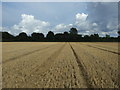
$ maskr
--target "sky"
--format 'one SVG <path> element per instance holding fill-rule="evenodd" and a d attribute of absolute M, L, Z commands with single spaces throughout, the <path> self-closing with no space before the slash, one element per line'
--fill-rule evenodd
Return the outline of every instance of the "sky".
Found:
<path fill-rule="evenodd" d="M 14 35 L 18 35 L 21 32 L 25 32 L 29 35 L 34 32 L 37 32 L 47 34 L 48 31 L 52 31 L 55 33 L 62 33 L 66 31 L 68 31 L 69 33 L 70 28 L 74 27 L 78 29 L 79 34 L 88 35 L 92 34 L 97 33 L 102 36 L 108 34 L 112 36 L 117 36 L 118 26 L 118 3 L 116 2 L 2 2 L 2 25 L 0 28 L 2 28 L 3 31 L 7 31 L 12 34 Z"/>

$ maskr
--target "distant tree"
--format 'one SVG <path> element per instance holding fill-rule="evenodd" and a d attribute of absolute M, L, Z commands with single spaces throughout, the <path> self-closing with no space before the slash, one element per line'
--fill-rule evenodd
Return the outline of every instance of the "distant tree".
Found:
<path fill-rule="evenodd" d="M 120 42 L 120 29 L 118 30 L 118 42 Z M 119 27 L 120 28 L 120 27 Z"/>
<path fill-rule="evenodd" d="M 70 41 L 75 42 L 73 41 L 77 41 L 77 38 L 78 32 L 76 28 L 71 28 L 69 32 L 70 32 L 70 38 L 69 36 Z"/>
<path fill-rule="evenodd" d="M 14 41 L 14 36 L 7 32 L 1 32 L 2 34 L 2 41 Z"/>
<path fill-rule="evenodd" d="M 83 38 L 81 34 L 79 34 L 78 33 L 77 38 L 78 43 L 79 41 L 83 41 Z"/>
<path fill-rule="evenodd" d="M 94 34 L 95 39 L 96 38 L 99 38 L 99 34 Z"/>
<path fill-rule="evenodd" d="M 0 32 L 0 43 L 2 40 L 2 32 Z"/>
<path fill-rule="evenodd" d="M 61 42 L 82 42 L 80 41 L 87 42 L 92 42 L 90 41 L 94 42 L 92 41 L 96 42 L 100 41 L 105 42 L 120 42 L 120 35 L 117 37 L 112 37 L 109 35 L 108 34 L 104 37 L 100 37 L 99 34 L 94 34 L 82 36 L 81 34 L 77 34 L 77 31 L 74 29 L 75 30 L 71 29 L 70 30 L 71 32 L 70 33 L 66 32 L 62 33 L 58 33 L 54 35 L 55 34 L 51 31 L 50 30 L 46 36 L 45 38 L 44 35 L 45 34 L 40 33 L 36 33 L 34 32 L 30 35 L 32 36 L 26 36 L 28 35 L 24 32 L 20 33 L 18 36 L 14 36 L 7 32 L 0 32 L 0 38 L 1 36 L 0 41 L 2 38 L 2 41 L 11 41 L 9 42 L 18 41 L 43 41 L 54 42 L 52 41 Z M 120 31 L 118 31 L 118 34 L 120 34 Z"/>
<path fill-rule="evenodd" d="M 111 39 L 110 35 L 106 34 L 105 37 L 102 38 L 102 41 L 107 42 L 112 41 L 109 39 Z"/>
<path fill-rule="evenodd" d="M 49 40 L 50 41 L 54 41 L 54 33 L 51 31 L 49 31 L 46 37 L 48 41 Z"/>
<path fill-rule="evenodd" d="M 56 35 L 55 33 L 55 41 L 60 42 L 65 41 L 64 36 L 65 35 L 61 33 L 57 33 Z"/>
<path fill-rule="evenodd" d="M 65 30 L 64 35 L 68 35 L 70 34 L 66 31 Z"/>
<path fill-rule="evenodd" d="M 25 32 L 21 32 L 18 36 L 16 36 L 17 41 L 29 41 L 29 38 Z"/>
<path fill-rule="evenodd" d="M 27 37 L 27 34 L 25 32 L 21 32 L 20 34 L 19 32 L 19 36 L 23 37 Z"/>
<path fill-rule="evenodd" d="M 105 36 L 107 39 L 110 38 L 110 35 L 106 34 L 106 36 Z"/>
<path fill-rule="evenodd" d="M 68 32 L 65 31 L 63 35 L 64 35 L 64 39 L 63 37 L 64 41 L 70 41 L 69 38 L 70 37 Z"/>
<path fill-rule="evenodd" d="M 70 32 L 71 35 L 77 35 L 78 33 L 77 29 L 75 28 L 71 28 L 69 32 Z"/>
<path fill-rule="evenodd" d="M 118 34 L 120 37 L 120 31 L 119 29 Z"/>
<path fill-rule="evenodd" d="M 43 41 L 44 39 L 44 34 L 42 33 L 36 33 L 34 32 L 30 35 L 32 36 L 32 40 L 35 41 Z"/>
<path fill-rule="evenodd" d="M 85 40 L 83 41 L 88 41 L 86 42 L 91 41 L 91 40 L 89 35 L 85 35 L 83 39 Z"/>
<path fill-rule="evenodd" d="M 97 34 L 91 34 L 90 37 L 91 41 L 99 41 L 99 35 Z"/>

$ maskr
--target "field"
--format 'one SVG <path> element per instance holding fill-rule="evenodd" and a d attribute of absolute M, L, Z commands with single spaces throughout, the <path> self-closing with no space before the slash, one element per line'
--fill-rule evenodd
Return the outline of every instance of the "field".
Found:
<path fill-rule="evenodd" d="M 3 56 L 2 67 L 2 87 L 5 88 L 118 88 L 118 55 L 120 55 L 118 51 L 118 43 L 110 43 L 102 42 L 94 43 L 86 42 L 69 42 L 71 43 L 66 42 L 60 43 L 62 42 L 3 42 L 2 45 L 2 52 Z"/>

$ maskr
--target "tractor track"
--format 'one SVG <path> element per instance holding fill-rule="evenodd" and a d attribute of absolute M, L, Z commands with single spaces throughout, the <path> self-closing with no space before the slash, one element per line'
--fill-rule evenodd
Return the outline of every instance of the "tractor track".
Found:
<path fill-rule="evenodd" d="M 10 46 L 11 47 L 3 48 L 5 49 L 4 53 L 3 68 L 3 82 L 2 87 L 5 88 L 72 88 L 70 89 L 79 88 L 87 88 L 91 90 L 91 89 L 98 88 L 117 88 L 119 87 L 119 83 L 117 77 L 118 73 L 117 66 L 117 57 L 119 56 L 119 52 L 117 52 L 117 50 L 99 47 L 98 45 L 94 46 L 94 42 L 93 44 L 85 43 L 78 43 L 67 42 L 63 43 L 53 43 L 55 44 L 49 43 L 45 43 L 44 45 L 34 43 L 34 45 L 30 45 L 26 48 L 25 48 L 28 44 L 26 45 L 14 47 Z M 13 48 L 16 52 L 11 53 L 7 53 L 7 51 L 13 51 Z M 34 46 L 33 48 L 30 46 Z M 113 47 L 115 46 L 111 46 L 111 48 Z M 0 64 L 1 65 L 2 61 Z"/>
<path fill-rule="evenodd" d="M 107 76 L 109 76 L 114 84 L 114 85 L 118 86 L 118 81 L 115 80 L 110 74 L 110 72 L 108 72 L 103 64 L 101 64 L 96 60 L 100 60 L 100 58 L 96 57 L 94 57 L 91 53 L 86 52 L 83 54 L 88 55 L 89 55 L 89 56 L 94 58 L 96 61 L 95 61 L 96 65 L 97 65 L 105 72 Z M 108 68 L 110 68 L 110 66 L 109 65 L 105 66 Z M 87 46 L 87 45 L 86 44 L 86 46 Z M 85 50 L 84 49 L 84 51 L 85 51 Z M 105 62 L 104 61 L 104 63 L 105 63 Z"/>
<path fill-rule="evenodd" d="M 57 51 L 54 52 L 50 57 L 48 57 L 48 59 L 42 65 L 35 67 L 35 69 L 33 69 L 33 71 L 31 73 L 35 72 L 41 68 L 43 67 L 45 68 L 51 65 L 51 63 L 53 63 L 56 58 L 59 56 L 60 53 L 61 53 L 61 51 L 64 49 L 65 46 L 65 44 L 60 47 Z M 52 58 L 53 58 L 53 59 Z M 49 61 L 50 61 L 50 62 Z M 49 63 L 48 62 L 49 62 Z M 42 69 L 43 70 L 43 69 Z"/>
<path fill-rule="evenodd" d="M 106 51 L 111 53 L 120 55 L 120 53 L 118 52 L 116 52 L 109 50 L 97 47 L 90 45 L 86 45 L 86 46 L 94 48 L 101 50 Z"/>
<path fill-rule="evenodd" d="M 88 74 L 80 60 L 80 56 L 79 58 L 78 56 L 70 43 L 69 44 L 74 55 L 76 59 L 76 61 L 78 65 L 79 69 L 82 74 L 83 77 L 86 82 L 87 87 L 90 88 L 94 88 L 92 85 L 92 81 L 91 83 L 90 78 Z"/>
<path fill-rule="evenodd" d="M 94 46 L 102 48 L 110 49 L 119 50 L 111 47 L 104 46 L 97 44 L 93 44 Z M 89 45 L 90 45 L 90 44 L 89 43 Z"/>
<path fill-rule="evenodd" d="M 114 80 L 114 79 L 111 75 L 110 77 L 110 73 L 103 67 L 104 66 L 100 64 L 96 61 L 94 62 L 105 72 L 107 76 L 109 76 L 114 84 L 114 85 L 118 86 L 118 82 Z M 97 57 L 96 59 L 92 54 L 85 52 L 85 55 L 90 55 L 90 56 L 95 58 L 97 61 L 98 59 Z"/>

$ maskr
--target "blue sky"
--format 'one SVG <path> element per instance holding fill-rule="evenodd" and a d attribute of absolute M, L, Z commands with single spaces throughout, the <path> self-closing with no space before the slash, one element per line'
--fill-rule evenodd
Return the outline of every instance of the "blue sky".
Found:
<path fill-rule="evenodd" d="M 17 23 L 19 23 L 19 22 L 21 18 L 21 14 L 26 14 L 35 16 L 36 19 L 44 20 L 45 21 L 49 21 L 54 24 L 58 24 L 63 22 L 67 24 L 74 21 L 74 18 L 75 14 L 79 12 L 79 13 L 86 12 L 85 7 L 86 7 L 86 3 L 64 3 L 66 2 L 62 3 L 51 3 L 53 2 L 47 3 L 41 3 L 35 2 L 37 3 L 29 2 L 31 3 L 27 2 L 25 3 L 19 2 L 13 3 L 8 2 L 7 4 L 7 2 L 2 4 L 3 6 L 3 26 L 5 25 L 9 26 L 13 25 Z M 10 17 L 15 17 L 15 19 L 14 19 Z M 12 23 L 9 23 L 10 22 Z"/>
<path fill-rule="evenodd" d="M 2 5 L 2 26 L 4 31 L 7 31 L 15 35 L 21 32 L 27 32 L 25 33 L 30 34 L 33 32 L 41 32 L 46 34 L 49 30 L 53 31 L 56 33 L 60 33 L 66 31 L 70 31 L 68 30 L 72 27 L 76 27 L 78 30 L 80 34 L 85 34 L 83 35 L 89 34 L 98 33 L 101 35 L 109 34 L 113 36 L 117 36 L 117 23 L 118 18 L 117 3 L 103 2 L 102 3 L 98 2 L 74 2 L 57 2 L 59 3 L 51 2 L 35 2 L 37 3 L 29 2 L 3 2 Z"/>

